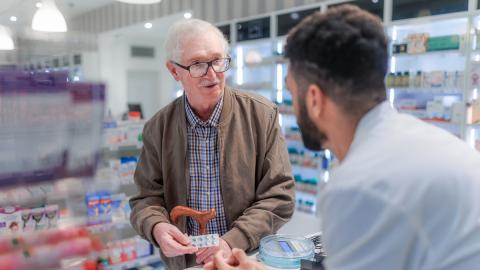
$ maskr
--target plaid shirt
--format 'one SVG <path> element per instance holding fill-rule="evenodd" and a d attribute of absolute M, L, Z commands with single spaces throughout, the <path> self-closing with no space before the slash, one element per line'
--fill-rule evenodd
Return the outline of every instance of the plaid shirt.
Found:
<path fill-rule="evenodd" d="M 188 122 L 187 132 L 188 134 L 188 148 L 190 183 L 190 193 L 188 196 L 188 206 L 197 210 L 204 211 L 214 207 L 216 211 L 216 217 L 207 224 L 207 233 L 217 233 L 221 236 L 228 231 L 220 185 L 219 166 L 218 132 L 217 129 L 223 104 L 223 95 L 206 123 L 199 119 L 192 110 L 186 98 L 185 109 Z M 187 218 L 187 230 L 189 235 L 199 235 L 199 225 L 193 219 Z"/>

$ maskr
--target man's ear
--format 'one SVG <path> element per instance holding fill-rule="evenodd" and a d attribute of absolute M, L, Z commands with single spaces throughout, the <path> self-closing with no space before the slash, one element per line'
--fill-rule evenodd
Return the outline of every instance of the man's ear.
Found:
<path fill-rule="evenodd" d="M 166 67 L 176 81 L 179 81 L 180 79 L 180 77 L 177 71 L 177 67 L 172 63 L 169 61 L 166 62 Z"/>
<path fill-rule="evenodd" d="M 305 102 L 308 115 L 311 119 L 318 119 L 323 113 L 325 109 L 325 102 L 326 97 L 324 93 L 317 84 L 310 84 L 307 89 L 306 98 Z"/>

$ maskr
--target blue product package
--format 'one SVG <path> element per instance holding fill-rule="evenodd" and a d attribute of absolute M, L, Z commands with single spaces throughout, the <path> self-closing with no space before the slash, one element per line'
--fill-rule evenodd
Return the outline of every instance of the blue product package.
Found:
<path fill-rule="evenodd" d="M 95 194 L 87 194 L 85 197 L 87 209 L 87 223 L 90 225 L 99 224 L 100 222 L 100 213 L 99 215 L 100 210 L 99 206 L 100 204 L 100 198 L 97 194 L 93 193 Z"/>
<path fill-rule="evenodd" d="M 112 220 L 111 210 L 112 208 L 112 201 L 111 194 L 108 192 L 102 192 L 100 193 L 99 212 L 100 222 L 103 223 L 110 223 Z"/>

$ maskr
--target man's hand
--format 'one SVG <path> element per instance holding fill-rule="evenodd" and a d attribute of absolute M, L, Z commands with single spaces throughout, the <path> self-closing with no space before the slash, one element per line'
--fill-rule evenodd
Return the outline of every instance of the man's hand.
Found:
<path fill-rule="evenodd" d="M 258 262 L 251 259 L 247 256 L 243 250 L 238 249 L 234 248 L 232 252 L 232 255 L 226 259 L 221 252 L 221 251 L 214 255 L 213 261 L 208 263 L 204 266 L 204 270 L 268 270 Z"/>
<path fill-rule="evenodd" d="M 173 257 L 186 254 L 191 254 L 197 252 L 198 248 L 191 246 L 190 239 L 185 235 L 176 227 L 170 224 L 166 223 L 157 223 L 153 229 L 153 235 L 159 246 L 164 255 L 168 257 Z"/>
<path fill-rule="evenodd" d="M 219 251 L 222 251 L 224 258 L 227 258 L 231 256 L 231 249 L 227 242 L 221 238 L 219 240 L 219 245 L 214 247 L 210 247 L 202 249 L 197 252 L 196 253 L 196 263 L 200 264 L 204 264 L 209 262 L 213 260 L 213 256 Z"/>

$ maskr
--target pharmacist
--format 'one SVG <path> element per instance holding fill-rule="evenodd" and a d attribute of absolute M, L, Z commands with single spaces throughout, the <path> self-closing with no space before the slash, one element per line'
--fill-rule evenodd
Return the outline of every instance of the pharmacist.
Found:
<path fill-rule="evenodd" d="M 380 20 L 359 8 L 350 5 L 330 9 L 324 13 L 316 13 L 303 21 L 287 35 L 286 56 L 290 62 L 287 84 L 292 94 L 294 108 L 305 145 L 314 150 L 325 148 L 331 149 L 340 162 L 320 196 L 319 210 L 322 218 L 323 243 L 327 256 L 324 262 L 326 269 L 359 270 L 385 269 L 392 270 L 434 269 L 449 270 L 471 270 L 480 268 L 480 155 L 459 139 L 447 132 L 408 115 L 400 114 L 391 107 L 385 96 L 384 78 L 388 65 L 387 38 Z M 234 250 L 234 256 L 224 260 L 217 254 L 213 263 L 206 265 L 205 269 L 264 269 L 260 264 L 249 260 L 241 250 Z"/>
<path fill-rule="evenodd" d="M 173 77 L 182 84 L 185 94 L 162 109 L 147 122 L 143 132 L 144 144 L 134 176 L 139 193 L 130 200 L 132 209 L 131 222 L 136 231 L 143 237 L 160 247 L 163 260 L 169 269 L 180 269 L 210 261 L 219 249 L 228 257 L 232 247 L 250 251 L 257 248 L 262 237 L 276 232 L 292 216 L 294 209 L 294 184 L 286 146 L 279 127 L 278 110 L 271 102 L 261 97 L 232 89 L 226 86 L 224 72 L 228 70 L 231 60 L 228 55 L 228 44 L 222 34 L 215 26 L 200 20 L 193 19 L 181 21 L 171 26 L 166 41 L 167 67 Z M 198 250 L 190 245 L 188 238 L 184 234 L 199 235 L 199 226 L 190 218 L 174 226 L 168 218 L 170 210 L 178 204 L 204 211 L 215 207 L 217 215 L 207 226 L 208 233 L 217 233 L 221 235 L 219 247 Z"/>

